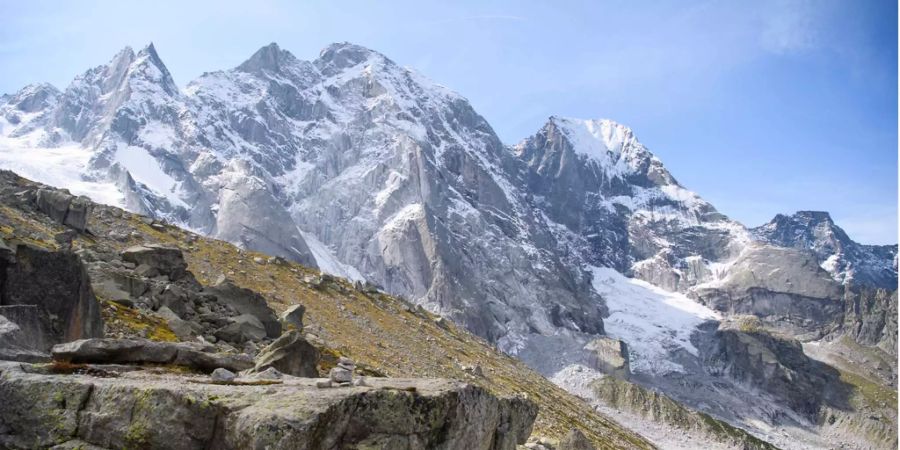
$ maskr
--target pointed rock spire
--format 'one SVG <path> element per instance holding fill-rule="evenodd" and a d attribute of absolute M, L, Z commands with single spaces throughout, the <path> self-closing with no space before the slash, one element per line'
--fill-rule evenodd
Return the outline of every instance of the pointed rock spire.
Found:
<path fill-rule="evenodd" d="M 280 48 L 277 43 L 273 42 L 259 49 L 247 60 L 236 68 L 241 71 L 255 73 L 265 71 L 276 72 L 280 72 L 283 66 L 296 63 L 297 59 L 289 52 Z"/>
<path fill-rule="evenodd" d="M 170 73 L 165 65 L 162 61 L 153 43 L 152 42 L 138 52 L 132 64 L 131 73 L 132 78 L 139 77 L 158 85 L 168 94 L 173 95 L 177 94 L 178 89 Z"/>

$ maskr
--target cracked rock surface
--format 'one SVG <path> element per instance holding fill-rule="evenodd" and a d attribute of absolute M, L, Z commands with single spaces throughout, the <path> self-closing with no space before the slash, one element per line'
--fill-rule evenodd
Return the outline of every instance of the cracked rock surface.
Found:
<path fill-rule="evenodd" d="M 323 449 L 349 448 L 406 449 L 511 450 L 527 439 L 538 410 L 534 403 L 518 397 L 499 399 L 481 388 L 454 381 L 438 379 L 369 379 L 368 385 L 334 389 L 316 389 L 316 379 L 285 377 L 283 381 L 258 385 L 207 384 L 207 378 L 143 371 L 106 372 L 106 376 L 43 374 L 41 366 L 3 361 L 0 365 L 0 396 L 5 400 L 0 412 L 0 446 L 7 448 L 48 447 L 76 440 L 103 448 L 194 449 L 214 448 Z"/>

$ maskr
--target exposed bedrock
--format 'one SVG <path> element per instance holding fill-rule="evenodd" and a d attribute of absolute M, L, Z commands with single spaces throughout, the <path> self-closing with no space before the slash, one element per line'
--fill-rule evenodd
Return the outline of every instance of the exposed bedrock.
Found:
<path fill-rule="evenodd" d="M 366 386 L 331 389 L 316 388 L 314 379 L 291 378 L 274 384 L 258 385 L 211 384 L 179 375 L 160 376 L 141 371 L 124 372 L 115 377 L 102 378 L 85 375 L 53 375 L 38 373 L 38 366 L 0 362 L 0 394 L 5 404 L 0 410 L 0 448 L 48 447 L 74 440 L 105 448 L 188 449 L 220 449 L 255 448 L 282 449 L 511 450 L 527 439 L 538 410 L 533 402 L 519 397 L 497 398 L 483 389 L 455 381 L 435 379 L 371 379 Z"/>

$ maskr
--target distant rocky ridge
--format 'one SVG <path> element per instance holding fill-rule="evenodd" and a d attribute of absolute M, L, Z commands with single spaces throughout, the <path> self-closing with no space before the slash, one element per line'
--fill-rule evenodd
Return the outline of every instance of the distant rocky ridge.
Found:
<path fill-rule="evenodd" d="M 750 231 L 762 241 L 775 245 L 813 251 L 822 267 L 841 283 L 895 290 L 897 286 L 897 245 L 865 245 L 855 242 L 835 223 L 827 212 L 815 211 L 801 211 L 789 216 L 779 214 L 768 223 Z"/>
<path fill-rule="evenodd" d="M 288 257 L 339 275 L 366 279 L 464 323 L 471 330 L 513 352 L 543 345 L 543 337 L 559 329 L 588 334 L 601 333 L 604 307 L 591 288 L 585 265 L 611 267 L 669 290 L 685 292 L 722 276 L 721 269 L 756 238 L 775 245 L 806 249 L 809 239 L 788 241 L 770 224 L 752 233 L 679 184 L 658 159 L 639 143 L 631 129 L 611 121 L 552 117 L 539 132 L 514 146 L 506 147 L 463 97 L 364 47 L 345 43 L 329 45 L 315 61 L 302 61 L 272 43 L 232 70 L 207 73 L 180 90 L 152 44 L 136 53 L 127 47 L 106 64 L 83 73 L 62 92 L 49 85 L 33 85 L 6 97 L 1 106 L 3 145 L 14 147 L 55 147 L 73 144 L 87 150 L 82 173 L 129 209 L 163 219 L 266 253 Z M 895 251 L 856 245 L 838 227 L 828 243 L 817 244 L 817 255 L 836 277 L 878 287 L 896 284 Z"/>

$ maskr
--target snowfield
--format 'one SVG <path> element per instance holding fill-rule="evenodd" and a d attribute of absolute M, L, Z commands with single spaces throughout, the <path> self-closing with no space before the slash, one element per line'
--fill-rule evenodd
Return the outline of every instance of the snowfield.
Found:
<path fill-rule="evenodd" d="M 678 293 L 666 291 L 644 281 L 628 278 L 611 268 L 588 267 L 593 276 L 593 287 L 606 301 L 610 314 L 604 321 L 606 331 L 609 336 L 622 340 L 628 344 L 632 372 L 654 375 L 662 375 L 672 372 L 683 372 L 685 368 L 672 360 L 671 353 L 681 351 L 697 356 L 698 352 L 690 339 L 698 326 L 707 321 L 722 319 L 718 313 Z"/>
<path fill-rule="evenodd" d="M 83 175 L 88 171 L 87 167 L 93 152 L 77 144 L 73 144 L 50 148 L 35 146 L 36 137 L 9 138 L 0 134 L 0 168 L 11 170 L 24 177 L 49 185 L 67 189 L 75 195 L 84 195 L 99 203 L 120 207 L 124 207 L 124 196 L 114 183 L 105 181 L 100 182 L 86 180 Z"/>

